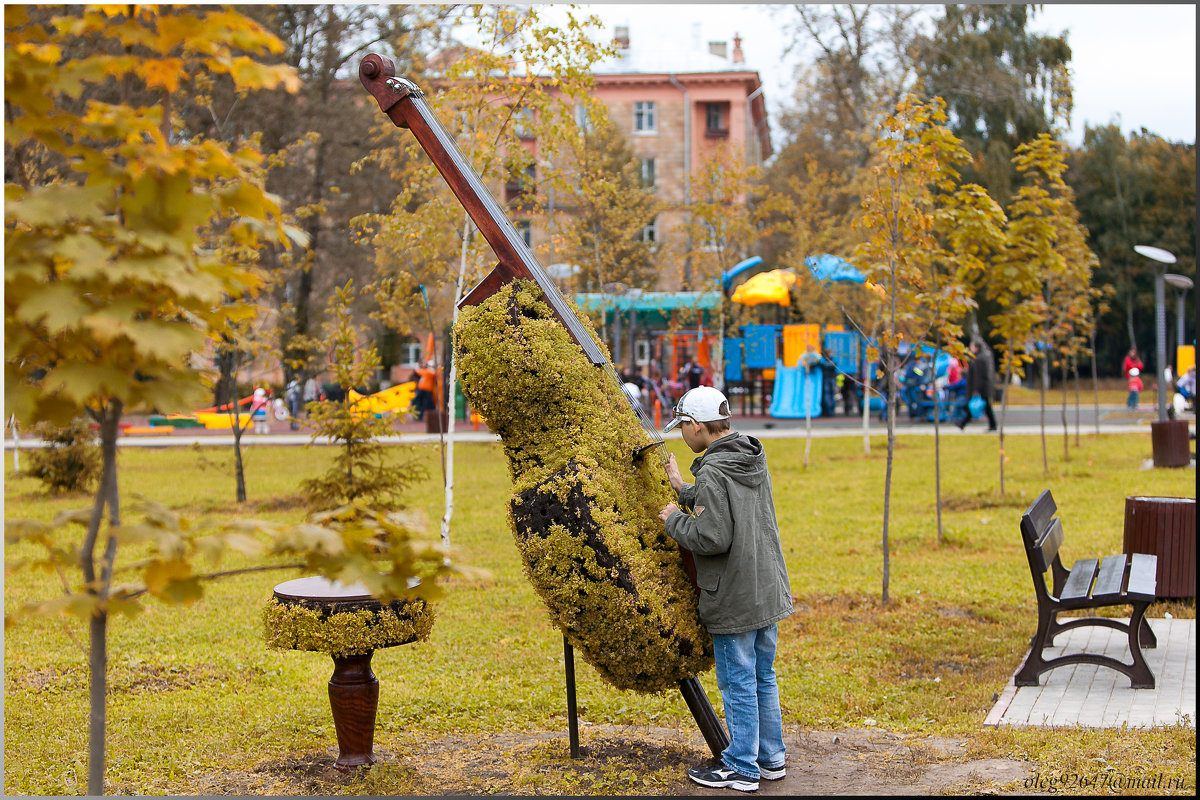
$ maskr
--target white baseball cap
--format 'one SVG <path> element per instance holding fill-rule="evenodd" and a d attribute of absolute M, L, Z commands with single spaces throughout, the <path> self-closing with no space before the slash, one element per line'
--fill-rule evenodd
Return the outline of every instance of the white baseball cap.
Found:
<path fill-rule="evenodd" d="M 728 402 L 725 396 L 718 390 L 712 387 L 700 386 L 685 393 L 673 410 L 674 418 L 663 428 L 663 433 L 669 432 L 679 425 L 685 418 L 697 422 L 706 422 L 729 419 L 731 414 L 721 413 L 721 406 L 725 403 L 728 410 Z"/>

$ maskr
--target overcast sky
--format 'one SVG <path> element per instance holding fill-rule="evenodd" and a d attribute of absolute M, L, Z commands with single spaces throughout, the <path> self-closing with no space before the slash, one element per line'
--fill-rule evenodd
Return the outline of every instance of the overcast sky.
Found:
<path fill-rule="evenodd" d="M 1161 5 L 1048 4 L 1032 19 L 1031 30 L 1056 35 L 1066 31 L 1071 49 L 1075 108 L 1069 143 L 1080 145 L 1085 123 L 1095 126 L 1119 121 L 1124 132 L 1146 129 L 1172 141 L 1195 142 L 1196 98 L 1196 7 L 1191 4 Z M 670 37 L 677 40 L 730 41 L 736 32 L 742 36 L 748 66 L 760 71 L 770 112 L 774 116 L 789 99 L 792 71 L 800 55 L 783 55 L 788 42 L 784 24 L 794 13 L 789 7 L 767 4 L 740 4 L 702 3 L 638 5 L 600 2 L 582 6 L 606 21 L 606 35 L 618 24 L 629 24 L 634 42 Z M 778 125 L 773 118 L 773 135 L 779 140 Z"/>

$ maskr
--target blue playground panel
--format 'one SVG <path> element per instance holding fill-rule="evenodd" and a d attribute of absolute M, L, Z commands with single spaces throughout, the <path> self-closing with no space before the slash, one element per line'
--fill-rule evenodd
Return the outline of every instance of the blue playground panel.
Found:
<path fill-rule="evenodd" d="M 823 377 L 820 368 L 815 368 L 810 370 L 800 365 L 793 367 L 784 367 L 782 360 L 777 360 L 775 367 L 776 373 L 774 388 L 769 413 L 771 417 L 792 419 L 821 416 L 821 404 Z"/>
<path fill-rule="evenodd" d="M 749 324 L 743 326 L 744 342 L 744 363 L 746 368 L 755 369 L 769 369 L 776 365 L 777 339 L 782 326 L 769 324 Z"/>
<path fill-rule="evenodd" d="M 724 378 L 727 383 L 739 382 L 743 380 L 743 338 L 724 338 L 723 352 L 725 361 Z"/>
<path fill-rule="evenodd" d="M 863 350 L 863 340 L 861 335 L 853 331 L 835 331 L 824 334 L 823 345 L 825 353 L 839 372 L 856 376 L 860 374 L 861 355 Z"/>

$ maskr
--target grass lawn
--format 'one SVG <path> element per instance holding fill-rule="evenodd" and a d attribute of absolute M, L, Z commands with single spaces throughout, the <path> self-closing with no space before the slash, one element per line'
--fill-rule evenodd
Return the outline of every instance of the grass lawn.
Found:
<path fill-rule="evenodd" d="M 1090 378 L 1080 378 L 1078 402 L 1082 409 L 1092 408 L 1094 402 L 1103 405 L 1124 405 L 1129 397 L 1126 381 L 1121 378 L 1103 378 L 1099 380 L 1095 392 Z M 1037 384 L 1032 381 L 1025 385 L 1009 387 L 1009 401 L 1010 405 L 1037 406 L 1042 402 L 1042 396 Z M 1055 381 L 1045 393 L 1046 410 L 1057 410 L 1061 408 L 1063 397 L 1061 384 Z M 1073 413 L 1076 400 L 1074 379 L 1067 382 L 1067 397 L 1068 413 Z M 1149 387 L 1141 393 L 1141 402 L 1154 402 L 1156 389 Z M 999 401 L 992 404 L 998 409 Z"/>
<path fill-rule="evenodd" d="M 326 692 L 332 662 L 320 654 L 266 649 L 260 615 L 274 585 L 297 572 L 254 573 L 210 584 L 202 601 L 184 609 L 149 601 L 137 619 L 117 618 L 110 626 L 108 781 L 111 794 L 437 794 L 450 788 L 428 782 L 433 762 L 458 765 L 457 792 L 475 794 L 685 794 L 690 790 L 679 766 L 708 755 L 688 743 L 696 727 L 678 693 L 648 696 L 612 690 L 577 656 L 578 697 L 585 745 L 600 757 L 580 766 L 567 754 L 562 640 L 525 577 L 504 513 L 510 483 L 500 446 L 468 443 L 455 450 L 457 484 L 452 536 L 456 560 L 490 571 L 490 578 L 451 580 L 430 641 L 376 652 L 372 664 L 381 686 L 375 750 L 382 763 L 357 779 L 328 777 L 336 743 Z M 1121 552 L 1125 495 L 1195 496 L 1195 471 L 1141 468 L 1151 451 L 1148 435 L 1085 436 L 1064 464 L 1060 439 L 1050 440 L 1051 475 L 1043 474 L 1038 437 L 1007 437 L 1006 498 L 998 496 L 998 441 L 992 436 L 948 436 L 942 447 L 945 540 L 937 542 L 932 436 L 898 438 L 891 512 L 891 605 L 881 608 L 884 441 L 876 436 L 868 458 L 858 437 L 814 440 L 809 469 L 803 467 L 804 439 L 765 440 L 797 613 L 780 624 L 778 668 L 786 727 L 804 732 L 861 730 L 964 741 L 966 758 L 1009 758 L 1032 764 L 1030 771 L 1160 773 L 1185 779 L 1186 795 L 1195 789 L 1195 731 L 1184 727 L 1118 731 L 984 730 L 981 722 L 1023 656 L 1036 623 L 1035 602 L 1018 529 L 1019 515 L 1043 487 L 1052 487 L 1065 522 L 1067 559 Z M 86 629 L 75 618 L 27 620 L 5 632 L 4 777 L 8 794 L 79 794 L 86 785 Z M 249 504 L 235 506 L 231 448 L 121 449 L 121 492 L 126 504 L 139 494 L 184 513 L 194 522 L 241 516 L 300 521 L 299 483 L 325 470 L 331 449 L 256 446 L 245 449 Z M 86 504 L 86 497 L 45 498 L 36 480 L 12 475 L 10 457 L 5 462 L 5 517 L 43 519 Z M 55 595 L 58 577 L 25 570 L 5 576 L 5 608 Z M 420 447 L 430 477 L 412 491 L 411 505 L 426 512 L 434 531 L 441 514 L 441 474 L 436 447 Z M 1159 603 L 1149 616 L 1195 617 L 1192 604 Z M 29 547 L 5 547 L 6 564 L 35 554 Z M 486 749 L 507 766 L 500 770 L 472 761 Z M 719 714 L 714 673 L 700 678 Z M 677 440 L 670 447 L 684 467 L 692 457 Z M 665 730 L 668 736 L 643 745 L 647 732 Z M 231 556 L 220 568 L 244 564 Z"/>

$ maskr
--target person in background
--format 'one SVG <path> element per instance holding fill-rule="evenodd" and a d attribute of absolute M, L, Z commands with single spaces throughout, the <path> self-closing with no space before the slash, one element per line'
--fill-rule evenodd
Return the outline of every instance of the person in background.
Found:
<path fill-rule="evenodd" d="M 294 376 L 285 387 L 285 398 L 290 419 L 289 424 L 290 429 L 294 431 L 299 429 L 299 418 L 302 405 L 303 390 L 300 383 L 298 376 Z"/>
<path fill-rule="evenodd" d="M 971 419 L 969 402 L 976 394 L 980 395 L 983 401 L 983 413 L 987 416 L 989 424 L 988 432 L 998 430 L 991 402 L 991 397 L 993 392 L 994 364 L 990 348 L 981 339 L 973 338 L 969 347 L 973 359 L 967 367 L 965 396 L 967 403 L 963 405 L 961 410 L 962 416 L 956 423 L 961 431 Z"/>
<path fill-rule="evenodd" d="M 965 397 L 966 379 L 961 363 L 956 357 L 950 356 L 941 389 L 944 393 L 942 401 L 949 409 L 948 414 L 957 418 L 961 412 L 961 406 L 967 402 Z"/>
<path fill-rule="evenodd" d="M 270 404 L 265 389 L 258 387 L 254 391 L 250 407 L 250 412 L 254 428 L 254 433 L 259 434 L 265 434 L 270 432 L 268 414 Z"/>
<path fill-rule="evenodd" d="M 1130 375 L 1132 369 L 1144 370 L 1144 366 L 1138 355 L 1136 347 L 1131 347 L 1123 361 L 1122 372 L 1123 377 L 1128 379 Z"/>
<path fill-rule="evenodd" d="M 818 365 L 821 361 L 821 356 L 816 350 L 811 341 L 806 344 L 805 352 L 800 357 L 800 363 L 805 367 L 806 371 L 810 371 Z"/>
<path fill-rule="evenodd" d="M 961 364 L 957 358 L 951 356 L 948 361 L 945 386 L 943 387 L 948 391 L 953 391 L 965 387 L 965 379 L 963 375 Z"/>
<path fill-rule="evenodd" d="M 849 374 L 844 374 L 839 372 L 837 376 L 837 381 L 840 393 L 843 403 L 843 409 L 846 416 L 859 413 L 861 409 L 858 388 L 858 382 L 854 377 Z"/>
<path fill-rule="evenodd" d="M 1138 405 L 1139 395 L 1143 388 L 1143 382 L 1140 376 L 1140 371 L 1136 366 L 1129 369 L 1128 378 L 1128 387 L 1129 393 L 1127 401 L 1127 407 L 1131 410 L 1136 410 Z"/>
<path fill-rule="evenodd" d="M 1177 391 L 1181 394 L 1186 401 L 1190 403 L 1194 400 L 1196 388 L 1196 369 L 1194 365 L 1188 368 L 1184 375 L 1179 378 L 1176 384 Z"/>
<path fill-rule="evenodd" d="M 1175 419 L 1178 414 L 1182 414 L 1194 409 L 1194 401 L 1196 385 L 1196 371 L 1194 365 L 1189 367 L 1181 377 L 1175 382 L 1174 391 L 1168 411 L 1169 419 Z"/>
<path fill-rule="evenodd" d="M 641 416 L 642 412 L 642 400 L 641 391 L 638 385 L 631 381 L 626 381 L 623 385 L 623 389 L 631 404 L 635 413 Z"/>
<path fill-rule="evenodd" d="M 680 370 L 679 375 L 679 381 L 686 386 L 689 390 L 699 387 L 704 373 L 703 367 L 697 362 L 689 359 Z"/>
<path fill-rule="evenodd" d="M 314 376 L 310 376 L 304 381 L 303 396 L 303 400 L 305 407 L 307 417 L 307 405 L 320 399 L 321 397 L 321 387 Z"/>
<path fill-rule="evenodd" d="M 434 408 L 434 391 L 436 384 L 436 374 L 433 360 L 428 360 L 423 367 L 419 366 L 415 371 L 416 377 L 416 386 L 413 405 L 416 420 L 421 421 L 425 412 Z"/>

